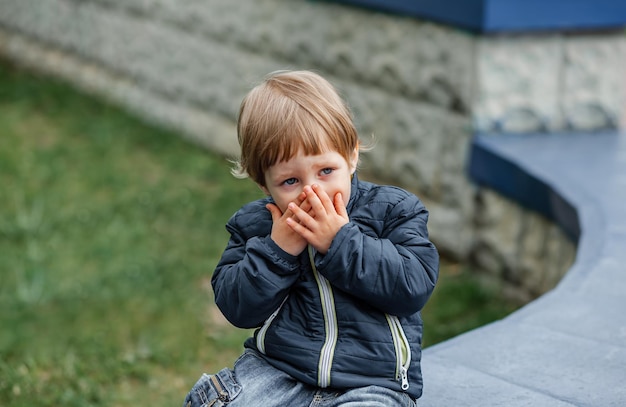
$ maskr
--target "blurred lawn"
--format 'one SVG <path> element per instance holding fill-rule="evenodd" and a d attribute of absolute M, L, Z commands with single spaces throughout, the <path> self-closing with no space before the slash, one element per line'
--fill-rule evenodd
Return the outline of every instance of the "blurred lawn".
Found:
<path fill-rule="evenodd" d="M 228 237 L 223 224 L 244 203 L 262 195 L 250 181 L 235 180 L 229 173 L 229 162 L 187 143 L 175 134 L 154 128 L 116 109 L 47 78 L 17 70 L 3 61 L 0 67 L 0 327 L 0 406 L 89 406 L 178 405 L 199 374 L 232 365 L 250 332 L 232 328 L 222 319 L 212 303 L 209 278 Z M 461 265 L 443 263 L 440 284 L 424 312 L 426 346 L 508 314 L 513 308 L 477 282 Z"/>

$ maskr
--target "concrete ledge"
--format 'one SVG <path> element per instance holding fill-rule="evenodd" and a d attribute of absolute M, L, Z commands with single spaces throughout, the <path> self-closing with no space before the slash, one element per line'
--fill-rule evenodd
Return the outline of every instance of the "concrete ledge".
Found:
<path fill-rule="evenodd" d="M 480 328 L 425 350 L 423 360 L 425 392 L 420 402 L 424 406 L 616 406 L 626 405 L 626 242 L 626 133 L 604 133 L 600 134 L 562 134 L 476 137 L 470 169 L 481 184 L 500 189 L 506 194 L 524 196 L 527 205 L 550 211 L 556 222 L 573 232 L 577 223 L 581 226 L 576 262 L 556 288 L 503 320 Z M 577 221 L 572 223 L 572 212 L 577 214 Z"/>
<path fill-rule="evenodd" d="M 524 170 L 517 161 L 505 156 L 490 147 L 490 142 L 489 138 L 480 137 L 473 140 L 469 165 L 469 175 L 477 184 L 489 187 L 526 208 L 536 211 L 558 224 L 567 235 L 576 243 L 580 236 L 580 225 L 576 208 L 557 191 L 553 190 L 549 184 L 540 178 Z"/>

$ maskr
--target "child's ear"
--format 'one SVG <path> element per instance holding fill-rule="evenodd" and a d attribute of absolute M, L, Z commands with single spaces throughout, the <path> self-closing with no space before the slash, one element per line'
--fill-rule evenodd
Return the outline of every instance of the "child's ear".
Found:
<path fill-rule="evenodd" d="M 357 168 L 358 163 L 359 159 L 359 150 L 358 146 L 357 146 L 352 153 L 350 157 L 350 160 L 351 174 L 354 174 Z"/>

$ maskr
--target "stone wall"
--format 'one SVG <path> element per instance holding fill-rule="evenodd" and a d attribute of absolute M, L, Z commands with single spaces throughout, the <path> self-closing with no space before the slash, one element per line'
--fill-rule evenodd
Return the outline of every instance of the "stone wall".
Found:
<path fill-rule="evenodd" d="M 185 0 L 0 0 L 0 54 L 17 62 L 63 78 L 84 89 L 112 101 L 159 125 L 174 128 L 196 143 L 230 157 L 237 153 L 235 122 L 238 105 L 248 89 L 269 72 L 278 69 L 314 69 L 335 83 L 353 110 L 362 139 L 375 142 L 375 148 L 363 156 L 362 174 L 365 178 L 398 184 L 416 192 L 431 210 L 430 230 L 433 239 L 444 254 L 458 259 L 475 261 L 480 267 L 520 288 L 522 297 L 533 297 L 553 287 L 575 258 L 575 247 L 556 226 L 542 216 L 521 209 L 498 195 L 472 184 L 466 173 L 471 138 L 475 131 L 537 131 L 579 128 L 590 129 L 614 126 L 621 111 L 616 86 L 625 86 L 614 70 L 616 55 L 623 55 L 624 37 L 608 32 L 609 42 L 594 35 L 503 36 L 483 38 L 432 23 L 326 3 L 297 0 Z M 588 64 L 590 54 L 603 63 Z"/>
<path fill-rule="evenodd" d="M 484 37 L 479 41 L 477 78 L 478 88 L 476 103 L 473 113 L 476 128 L 482 132 L 525 132 L 592 131 L 598 129 L 613 129 L 619 126 L 626 95 L 626 38 L 622 30 L 604 32 L 586 33 L 547 33 L 510 36 L 506 35 Z"/>

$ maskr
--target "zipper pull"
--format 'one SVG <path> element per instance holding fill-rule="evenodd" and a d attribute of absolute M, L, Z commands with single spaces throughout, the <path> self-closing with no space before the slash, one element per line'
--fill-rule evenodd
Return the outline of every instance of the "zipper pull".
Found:
<path fill-rule="evenodd" d="M 408 376 L 408 371 L 406 367 L 402 366 L 401 369 L 401 386 L 402 390 L 406 391 L 409 387 Z"/>
<path fill-rule="evenodd" d="M 218 399 L 222 402 L 224 403 L 228 403 L 230 400 L 230 396 L 226 391 L 222 390 L 221 390 L 218 395 Z"/>

